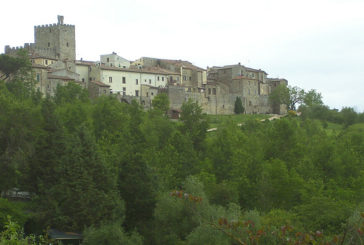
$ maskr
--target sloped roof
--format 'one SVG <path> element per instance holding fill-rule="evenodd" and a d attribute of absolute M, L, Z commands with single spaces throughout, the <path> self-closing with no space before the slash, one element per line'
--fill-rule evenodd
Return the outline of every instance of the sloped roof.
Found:
<path fill-rule="evenodd" d="M 93 83 L 101 87 L 110 87 L 110 85 L 108 85 L 99 81 L 91 81 L 91 83 Z"/>
<path fill-rule="evenodd" d="M 73 81 L 76 79 L 67 76 L 63 76 L 48 74 L 48 78 L 51 79 L 67 80 L 71 80 Z"/>
<path fill-rule="evenodd" d="M 174 72 L 164 69 L 157 67 L 152 67 L 142 68 L 140 69 L 136 67 L 125 68 L 113 67 L 103 65 L 99 65 L 102 70 L 109 70 L 122 71 L 129 72 L 144 73 L 148 73 L 166 75 L 179 75 L 179 73 Z"/>

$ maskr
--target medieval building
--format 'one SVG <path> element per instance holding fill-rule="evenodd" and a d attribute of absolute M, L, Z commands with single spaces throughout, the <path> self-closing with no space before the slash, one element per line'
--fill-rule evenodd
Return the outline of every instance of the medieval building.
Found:
<path fill-rule="evenodd" d="M 6 45 L 5 54 L 14 55 L 19 49 L 23 48 L 27 50 L 35 73 L 38 89 L 44 94 L 53 96 L 58 86 L 62 86 L 70 82 L 76 82 L 89 91 L 91 97 L 115 95 L 121 100 L 128 101 L 135 99 L 146 108 L 151 107 L 152 100 L 159 92 L 168 93 L 171 109 L 178 111 L 184 102 L 190 99 L 197 101 L 205 112 L 209 114 L 233 114 L 235 101 L 237 97 L 241 99 L 246 113 L 285 113 L 285 108 L 281 106 L 272 107 L 268 101 L 269 94 L 280 84 L 287 84 L 287 80 L 281 79 L 268 78 L 266 71 L 246 67 L 240 64 L 218 67 L 213 67 L 205 69 L 198 67 L 187 61 L 143 57 L 135 61 L 130 61 L 114 53 L 99 56 L 101 61 L 92 61 L 76 60 L 75 26 L 64 24 L 64 16 L 58 16 L 58 24 L 34 26 L 34 43 L 27 43 L 22 47 L 12 48 Z"/>

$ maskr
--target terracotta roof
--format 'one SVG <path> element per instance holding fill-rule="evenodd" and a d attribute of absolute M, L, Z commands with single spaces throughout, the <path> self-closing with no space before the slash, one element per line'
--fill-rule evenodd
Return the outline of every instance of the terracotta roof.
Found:
<path fill-rule="evenodd" d="M 110 87 L 110 85 L 108 85 L 99 81 L 91 81 L 91 83 L 93 83 L 99 86 L 104 87 Z"/>
<path fill-rule="evenodd" d="M 248 67 L 245 67 L 247 71 L 261 72 L 263 72 L 268 75 L 266 72 L 260 69 L 259 70 L 257 69 L 252 68 Z"/>
<path fill-rule="evenodd" d="M 49 79 L 53 79 L 66 80 L 70 80 L 74 81 L 75 79 L 70 77 L 64 76 L 53 75 L 49 74 L 48 77 Z"/>
<path fill-rule="evenodd" d="M 47 66 L 42 65 L 38 64 L 32 64 L 32 68 L 36 68 L 49 69 L 49 67 Z"/>
<path fill-rule="evenodd" d="M 75 61 L 76 65 L 95 65 L 99 62 L 91 61 L 81 60 L 77 60 Z"/>
<path fill-rule="evenodd" d="M 180 66 L 184 66 L 184 68 L 199 70 L 204 71 L 205 69 L 198 67 L 192 64 L 191 62 L 182 60 L 178 60 L 164 59 L 156 58 L 146 57 L 142 57 L 141 59 L 145 58 L 146 59 L 151 59 L 158 60 L 162 62 L 167 63 L 174 65 Z"/>
<path fill-rule="evenodd" d="M 139 69 L 140 68 L 131 68 L 133 67 L 127 68 L 112 67 L 108 66 L 102 65 L 99 67 L 103 70 L 108 70 L 123 71 L 127 72 L 144 73 L 148 73 L 166 75 L 179 75 L 179 73 L 174 72 L 164 69 L 156 67 L 151 67 Z"/>
<path fill-rule="evenodd" d="M 244 76 L 237 76 L 232 79 L 233 80 L 238 80 L 242 79 L 251 80 L 259 80 L 256 78 L 251 78 Z"/>

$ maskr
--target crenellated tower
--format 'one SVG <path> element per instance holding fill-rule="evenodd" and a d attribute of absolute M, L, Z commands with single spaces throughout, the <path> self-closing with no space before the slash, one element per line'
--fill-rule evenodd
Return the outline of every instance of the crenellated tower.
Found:
<path fill-rule="evenodd" d="M 75 26 L 73 25 L 64 24 L 64 16 L 58 16 L 58 23 L 56 24 L 37 26 L 34 27 L 34 37 L 35 45 L 36 49 L 43 50 L 54 50 L 54 58 L 62 60 L 62 61 L 67 60 L 73 62 L 76 58 L 75 30 Z"/>

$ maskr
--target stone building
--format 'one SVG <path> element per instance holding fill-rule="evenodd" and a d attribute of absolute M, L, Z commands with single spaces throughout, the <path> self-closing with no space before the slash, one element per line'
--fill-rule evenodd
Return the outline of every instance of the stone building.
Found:
<path fill-rule="evenodd" d="M 114 52 L 112 54 L 102 55 L 100 55 L 100 63 L 106 66 L 124 68 L 129 68 L 131 62 L 124 58 L 118 55 Z"/>
<path fill-rule="evenodd" d="M 9 45 L 5 46 L 5 54 L 14 55 L 21 49 L 27 50 L 34 72 L 36 81 L 38 81 L 37 87 L 43 94 L 54 95 L 57 86 L 62 86 L 70 82 L 79 82 L 79 76 L 76 72 L 75 65 L 76 52 L 75 31 L 75 26 L 73 25 L 64 24 L 64 16 L 58 16 L 58 23 L 56 24 L 43 25 L 34 27 L 34 43 L 25 43 L 23 47 L 10 47 Z"/>
<path fill-rule="evenodd" d="M 131 62 L 115 53 L 100 55 L 100 61 L 92 61 L 76 60 L 75 26 L 64 24 L 64 16 L 58 16 L 58 24 L 34 26 L 34 43 L 25 43 L 23 47 L 11 48 L 8 44 L 5 48 L 5 54 L 14 55 L 21 48 L 27 49 L 31 60 L 38 88 L 43 94 L 54 95 L 57 86 L 62 86 L 70 82 L 75 82 L 87 89 L 93 98 L 104 95 L 114 95 L 122 101 L 130 102 L 134 98 L 147 109 L 151 106 L 154 96 L 163 91 L 168 94 L 172 110 L 178 111 L 184 102 L 190 99 L 196 100 L 207 114 L 233 114 L 235 101 L 237 97 L 241 98 L 246 113 L 285 113 L 285 107 L 280 105 L 273 108 L 268 101 L 269 94 L 280 84 L 288 84 L 286 79 L 268 78 L 266 71 L 250 68 L 239 64 L 220 67 L 213 67 L 205 69 L 196 66 L 188 61 L 143 57 L 135 61 Z"/>

